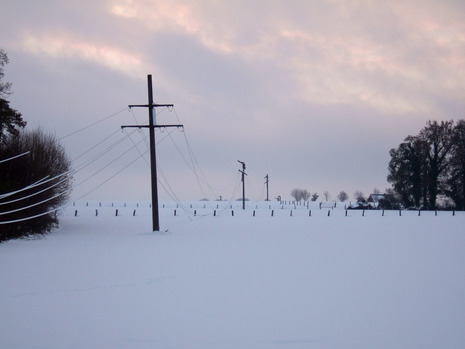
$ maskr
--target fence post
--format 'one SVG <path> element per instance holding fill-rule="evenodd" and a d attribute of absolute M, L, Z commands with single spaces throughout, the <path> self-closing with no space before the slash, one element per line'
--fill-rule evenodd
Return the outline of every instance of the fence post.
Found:
<path fill-rule="evenodd" d="M 271 211 L 271 215 L 273 218 L 274 214 L 274 210 Z"/>
<path fill-rule="evenodd" d="M 345 211 L 345 215 L 347 218 L 348 213 L 347 208 Z"/>
<path fill-rule="evenodd" d="M 95 213 L 96 218 L 98 215 L 98 210 L 96 208 Z"/>
<path fill-rule="evenodd" d="M 134 208 L 133 215 L 134 217 L 136 213 L 136 210 Z"/>
<path fill-rule="evenodd" d="M 118 216 L 118 209 L 116 209 L 115 216 Z"/>
<path fill-rule="evenodd" d="M 216 216 L 216 210 L 214 210 L 214 216 Z"/>
<path fill-rule="evenodd" d="M 77 215 L 77 210 L 75 210 L 75 218 Z"/>
<path fill-rule="evenodd" d="M 328 218 L 330 215 L 331 210 L 328 210 Z"/>
<path fill-rule="evenodd" d="M 176 208 L 174 211 L 174 216 L 176 216 Z"/>
<path fill-rule="evenodd" d="M 311 217 L 311 210 L 309 210 L 309 217 Z"/>

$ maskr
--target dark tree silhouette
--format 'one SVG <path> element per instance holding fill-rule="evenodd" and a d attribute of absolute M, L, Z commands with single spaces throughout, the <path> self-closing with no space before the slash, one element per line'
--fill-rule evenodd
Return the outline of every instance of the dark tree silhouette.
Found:
<path fill-rule="evenodd" d="M 348 194 L 344 191 L 342 191 L 338 194 L 337 198 L 342 202 L 345 202 L 348 198 Z"/>
<path fill-rule="evenodd" d="M 70 172 L 71 163 L 66 154 L 64 149 L 52 135 L 46 134 L 40 130 L 30 132 L 22 132 L 17 135 L 8 135 L 0 145 L 0 159 L 8 159 L 22 153 L 30 152 L 26 155 L 0 163 L 0 241 L 8 239 L 21 237 L 38 233 L 42 234 L 48 232 L 58 224 L 58 219 L 55 211 L 66 202 L 70 194 L 72 179 Z"/>
<path fill-rule="evenodd" d="M 3 82 L 4 74 L 4 65 L 8 64 L 8 56 L 4 51 L 0 49 L 0 144 L 6 134 L 18 134 L 18 130 L 25 127 L 26 123 L 22 118 L 21 114 L 15 110 L 10 107 L 9 102 L 6 98 L 11 92 L 11 83 L 7 82 Z"/>

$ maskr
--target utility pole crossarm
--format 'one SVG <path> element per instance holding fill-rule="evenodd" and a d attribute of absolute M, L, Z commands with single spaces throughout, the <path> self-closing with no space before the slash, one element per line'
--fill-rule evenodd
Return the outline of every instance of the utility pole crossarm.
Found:
<path fill-rule="evenodd" d="M 152 127 L 157 128 L 163 128 L 174 127 L 181 128 L 185 126 L 181 124 L 177 124 L 175 125 L 152 125 L 154 126 L 146 125 L 122 125 L 121 128 L 148 128 Z"/>
<path fill-rule="evenodd" d="M 153 103 L 150 105 L 151 104 L 139 105 L 128 105 L 129 108 L 138 107 L 170 107 L 174 107 L 174 104 L 157 104 Z"/>

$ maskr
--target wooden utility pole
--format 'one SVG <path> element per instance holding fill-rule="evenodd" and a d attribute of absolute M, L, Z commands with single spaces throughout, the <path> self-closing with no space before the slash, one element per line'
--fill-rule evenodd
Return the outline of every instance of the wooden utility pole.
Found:
<path fill-rule="evenodd" d="M 242 194 L 243 210 L 245 210 L 245 175 L 247 175 L 245 172 L 246 166 L 244 162 L 238 160 L 238 162 L 242 164 L 242 170 L 239 170 L 240 173 L 241 171 L 242 177 Z"/>
<path fill-rule="evenodd" d="M 152 205 L 152 223 L 153 231 L 160 231 L 159 223 L 158 194 L 156 161 L 155 136 L 155 128 L 179 127 L 183 127 L 183 125 L 156 125 L 154 121 L 154 108 L 159 107 L 173 107 L 173 104 L 153 104 L 152 75 L 147 75 L 148 89 L 148 104 L 144 105 L 129 105 L 128 108 L 139 107 L 144 107 L 149 109 L 149 125 L 124 125 L 120 128 L 125 128 L 129 127 L 134 128 L 149 128 L 150 148 L 151 172 L 151 183 Z"/>
<path fill-rule="evenodd" d="M 267 194 L 266 199 L 266 201 L 269 201 L 269 189 L 268 191 L 269 178 L 268 174 L 263 178 L 265 179 L 266 189 Z"/>

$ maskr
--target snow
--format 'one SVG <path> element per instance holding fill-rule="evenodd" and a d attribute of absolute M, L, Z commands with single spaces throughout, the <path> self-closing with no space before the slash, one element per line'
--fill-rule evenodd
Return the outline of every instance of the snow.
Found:
<path fill-rule="evenodd" d="M 185 209 L 168 202 L 160 209 L 161 233 L 151 233 L 151 211 L 147 204 L 123 203 L 78 203 L 66 209 L 61 218 L 60 228 L 41 239 L 17 240 L 0 244 L 0 348 L 462 348 L 465 341 L 465 230 L 465 213 L 435 212 L 417 212 L 379 211 L 348 211 L 347 216 L 341 204 L 334 209 L 319 209 L 317 204 L 311 207 L 249 202 L 244 212 L 241 203 L 206 202 L 184 203 Z"/>

